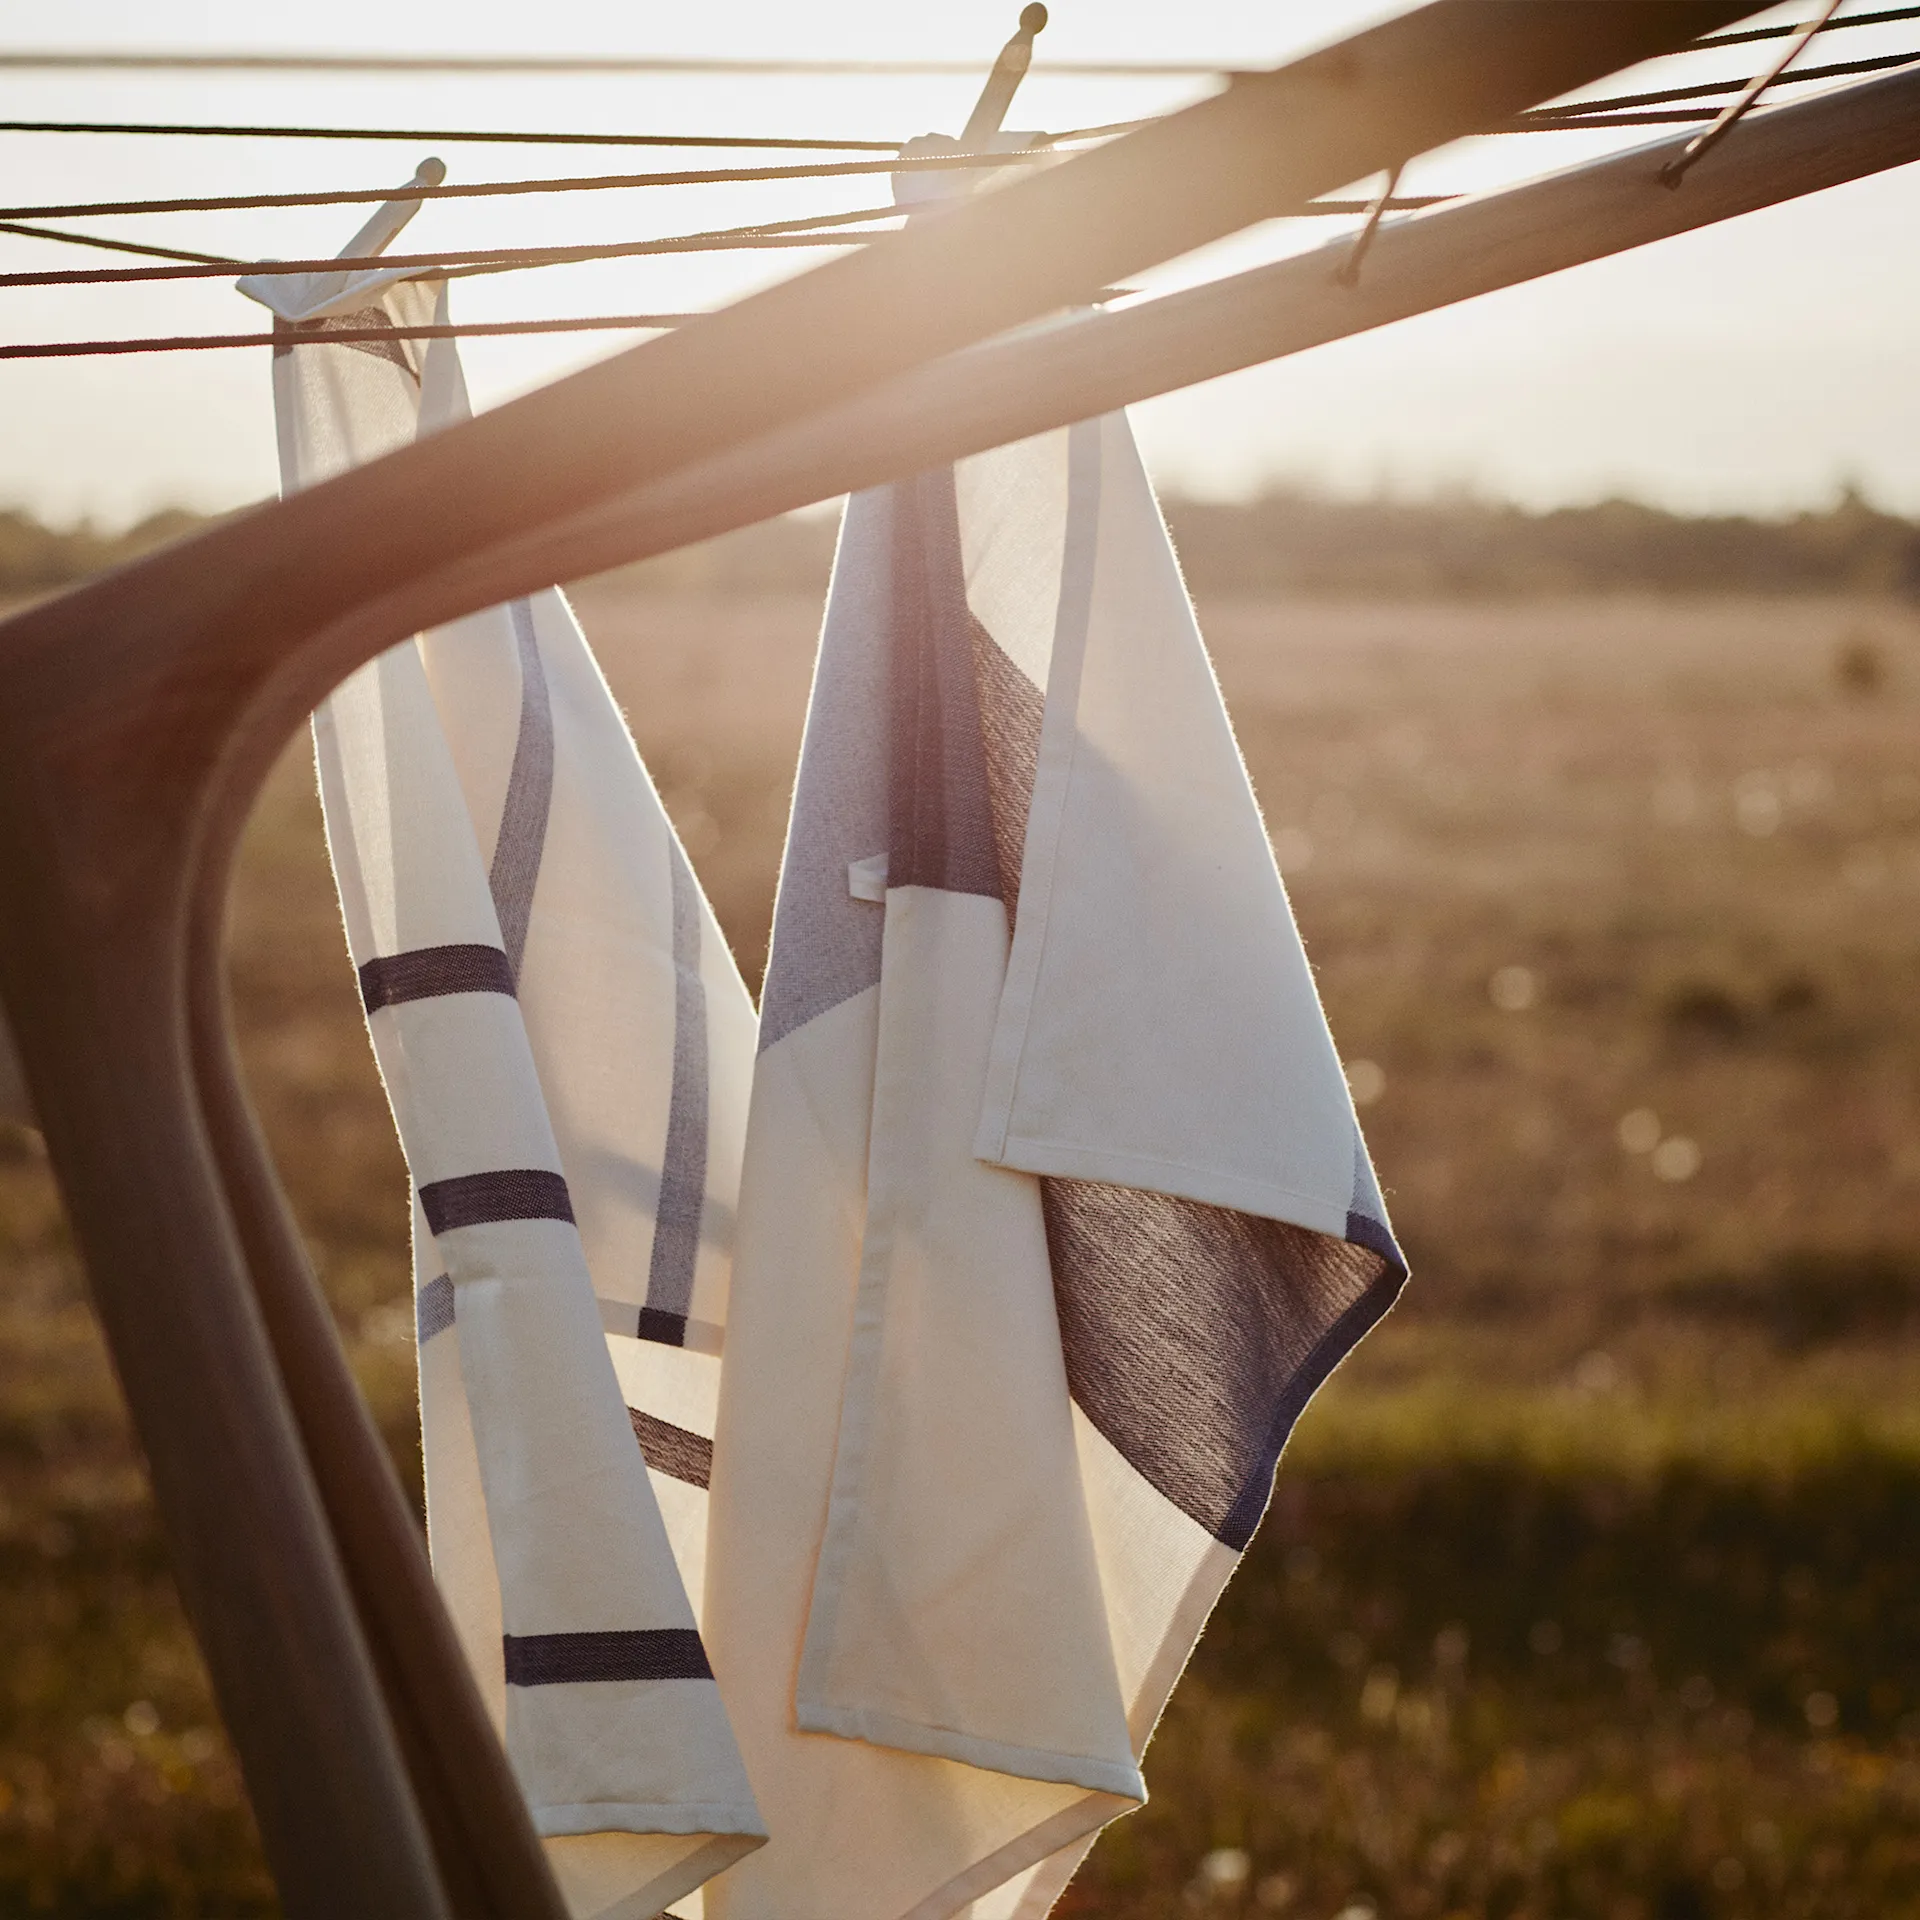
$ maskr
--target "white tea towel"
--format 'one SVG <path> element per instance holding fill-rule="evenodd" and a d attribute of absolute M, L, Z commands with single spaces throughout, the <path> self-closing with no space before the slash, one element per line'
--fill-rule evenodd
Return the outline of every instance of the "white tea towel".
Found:
<path fill-rule="evenodd" d="M 434 1568 L 573 1912 L 611 1920 L 644 1920 L 762 1841 L 762 1829 L 687 1596 L 701 1593 L 720 1337 L 755 1031 L 751 1002 L 569 606 L 551 589 L 404 643 L 350 677 L 315 716 L 315 737 L 330 846 L 369 1023 L 415 1186 L 414 1245 L 429 1524 Z M 284 487 L 290 491 L 468 416 L 460 362 L 452 340 L 327 342 L 327 335 L 445 322 L 445 285 L 360 272 L 245 284 L 281 316 L 273 370 Z"/>
<path fill-rule="evenodd" d="M 1039 437 L 852 500 L 844 523 L 807 728 L 761 1018 L 717 1443 L 705 1623 L 731 1716 L 773 1838 L 707 1889 L 721 1920 L 915 1920 L 1043 1914 L 1100 1825 L 1143 1799 L 1138 1759 L 1204 1620 L 1259 1521 L 1285 1437 L 1308 1395 L 1391 1303 L 1404 1274 L 1257 809 L 1129 425 L 1118 416 Z"/>

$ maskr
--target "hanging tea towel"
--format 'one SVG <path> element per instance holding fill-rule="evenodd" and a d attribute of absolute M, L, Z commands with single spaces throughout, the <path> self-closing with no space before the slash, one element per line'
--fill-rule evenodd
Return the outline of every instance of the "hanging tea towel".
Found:
<path fill-rule="evenodd" d="M 315 716 L 315 738 L 330 847 L 367 1016 L 415 1186 L 414 1243 L 428 1511 L 434 1569 L 573 1912 L 611 1920 L 644 1920 L 759 1843 L 764 1835 L 688 1599 L 701 1593 L 719 1346 L 755 1029 L 751 1002 L 567 602 L 551 589 L 407 642 L 352 675 Z M 455 343 L 373 339 L 329 345 L 327 335 L 446 322 L 445 286 L 365 269 L 242 283 L 277 313 L 274 383 L 284 489 L 292 491 L 468 416 Z M 402 224 L 388 208 L 346 250 L 373 252 Z"/>
<path fill-rule="evenodd" d="M 1391 1303 L 1405 1276 L 1257 809 L 1130 427 L 1118 415 L 1036 438 L 852 500 L 843 527 L 807 727 L 761 1018 L 717 1440 L 705 1623 L 728 1708 L 773 1839 L 706 1889 L 720 1920 L 992 1920 L 1045 1913 L 1101 1824 L 1143 1800 L 1139 1756 L 1202 1625 L 1262 1515 L 1283 1441 L 1309 1395 Z"/>

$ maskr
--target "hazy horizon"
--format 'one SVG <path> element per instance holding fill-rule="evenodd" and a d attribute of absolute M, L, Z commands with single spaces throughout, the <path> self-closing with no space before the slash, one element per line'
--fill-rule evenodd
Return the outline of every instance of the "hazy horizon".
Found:
<path fill-rule="evenodd" d="M 1920 500 L 1897 503 L 1880 498 L 1854 474 L 1840 473 L 1824 491 L 1772 506 L 1678 506 L 1623 489 L 1599 489 L 1579 497 L 1534 501 L 1472 483 L 1442 477 L 1405 481 L 1388 471 L 1371 483 L 1342 484 L 1330 476 L 1276 472 L 1251 477 L 1246 484 L 1211 489 L 1191 484 L 1178 473 L 1160 476 L 1158 490 L 1166 501 L 1249 507 L 1264 499 L 1295 498 L 1312 503 L 1365 508 L 1442 509 L 1461 506 L 1538 515 L 1622 505 L 1693 519 L 1740 518 L 1763 524 L 1784 524 L 1802 516 L 1819 517 L 1836 511 L 1850 494 L 1872 510 L 1920 522 Z M 143 523 L 185 513 L 208 518 L 266 503 L 276 495 L 266 493 L 211 508 L 176 499 L 161 499 L 115 517 L 81 507 L 66 518 L 44 516 L 28 500 L 0 497 L 0 515 L 23 513 L 54 535 L 91 531 L 111 538 L 134 530 Z M 844 495 L 792 511 L 795 517 L 815 519 L 840 513 Z"/>
<path fill-rule="evenodd" d="M 1150 402 L 1135 410 L 1141 441 L 1160 484 L 1203 498 L 1244 496 L 1270 481 L 1420 496 L 1459 486 L 1535 508 L 1621 495 L 1680 510 L 1779 514 L 1826 504 L 1845 480 L 1891 511 L 1920 512 L 1920 398 L 1907 339 L 1920 276 L 1897 239 L 1920 209 L 1920 170 L 1906 168 Z M 0 74 L 0 116 L 19 118 L 758 132 L 890 139 L 960 122 L 978 85 L 974 76 L 752 78 L 739 76 L 376 76 L 15 71 Z M 36 36 L 45 48 L 793 54 L 812 57 L 990 59 L 1018 13 L 1012 0 L 964 0 L 928 14 L 852 0 L 799 12 L 744 0 L 718 32 L 712 15 L 555 0 L 534 19 L 499 0 L 395 10 L 344 0 L 319 20 L 216 0 L 138 8 L 128 0 L 74 0 Z M 167 503 L 217 511 L 274 490 L 267 352 L 255 350 L 0 363 L 0 499 L 60 525 L 85 515 L 119 526 Z M 13 192 L 22 202 L 398 184 L 419 157 L 410 145 L 0 134 Z M 885 188 L 854 178 L 429 204 L 407 235 L 415 249 L 601 240 L 874 204 Z M 1392 8 L 1375 0 L 1309 0 L 1280 11 L 1241 0 L 1198 0 L 1178 10 L 1062 1 L 1039 45 L 1042 60 L 1189 60 L 1266 65 Z M 455 315 L 478 320 L 718 305 L 829 255 L 783 252 L 631 260 L 463 282 Z M 265 315 L 221 280 L 110 288 L 11 290 L 2 338 L 48 340 L 257 329 Z M 76 229 L 253 257 L 336 252 L 364 210 L 337 208 L 75 220 Z M 1196 78 L 1087 79 L 1035 72 L 1014 104 L 1015 125 L 1057 127 L 1164 110 L 1206 90 Z M 1471 140 L 1421 163 L 1412 190 L 1481 185 L 1553 168 L 1655 135 L 1632 133 Z M 463 343 L 476 403 L 490 406 L 618 349 L 630 336 L 575 335 Z M 652 165 L 646 154 L 446 146 L 455 181 Z M 1276 222 L 1145 277 L 1142 286 L 1169 287 L 1324 239 L 1325 222 Z M 0 269 L 86 265 L 101 255 L 0 235 Z M 1902 47 L 1898 28 L 1850 31 L 1845 58 Z M 1685 77 L 1743 71 L 1751 49 L 1690 66 Z"/>

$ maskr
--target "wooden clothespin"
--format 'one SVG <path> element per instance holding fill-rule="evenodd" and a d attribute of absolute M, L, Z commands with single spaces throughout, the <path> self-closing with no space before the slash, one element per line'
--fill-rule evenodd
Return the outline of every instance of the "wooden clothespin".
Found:
<path fill-rule="evenodd" d="M 418 212 L 422 201 L 416 196 L 409 198 L 407 188 L 401 188 L 394 198 L 382 204 L 342 250 L 342 258 L 358 258 L 383 252 Z M 429 156 L 421 161 L 413 177 L 407 184 L 408 188 L 438 186 L 445 180 L 447 169 L 443 160 Z"/>
<path fill-rule="evenodd" d="M 1023 8 L 1015 35 L 1003 46 L 960 136 L 960 151 L 983 151 L 1001 128 L 1012 99 L 1031 64 L 1034 38 L 1048 24 L 1048 8 L 1036 2 Z"/>
<path fill-rule="evenodd" d="M 284 275 L 246 275 L 236 282 L 239 291 L 270 309 L 282 321 L 303 325 L 333 311 L 349 293 L 387 284 L 401 275 L 392 270 L 365 266 L 355 269 Z M 448 171 L 440 158 L 428 157 L 419 164 L 412 179 L 379 207 L 340 252 L 338 259 L 363 261 L 384 251 L 417 213 L 422 202 L 413 189 L 440 185 Z"/>
<path fill-rule="evenodd" d="M 1048 25 L 1048 8 L 1036 0 L 1022 9 L 1016 33 L 1001 49 L 958 141 L 957 152 L 982 152 L 990 149 L 1001 128 L 1014 95 L 1031 65 L 1034 37 Z M 1132 292 L 1135 288 L 1103 288 L 1095 298 L 1101 302 Z"/>
<path fill-rule="evenodd" d="M 1006 112 L 1031 63 L 1034 36 L 1048 24 L 1048 9 L 1036 0 L 1021 11 L 1017 33 L 1002 47 L 958 140 L 939 134 L 920 135 L 903 146 L 902 158 L 990 152 L 1021 143 L 999 138 Z M 933 207 L 962 195 L 978 182 L 978 175 L 908 173 L 895 173 L 892 183 L 895 202 L 903 207 Z"/>

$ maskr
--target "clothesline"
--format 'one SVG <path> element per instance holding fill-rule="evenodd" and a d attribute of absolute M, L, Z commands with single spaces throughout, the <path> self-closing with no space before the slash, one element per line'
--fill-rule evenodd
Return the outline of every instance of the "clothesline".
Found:
<path fill-rule="evenodd" d="M 1519 118 L 1526 126 L 1540 126 L 1572 116 L 1589 116 L 1612 110 L 1635 109 L 1740 92 L 1752 82 L 1739 79 L 1712 82 L 1534 109 Z M 1790 70 L 1773 77 L 1772 85 L 1799 84 L 1889 70 L 1920 60 L 1920 49 L 1809 68 Z"/>
<path fill-rule="evenodd" d="M 994 154 L 940 154 L 803 166 L 744 167 L 357 190 L 37 205 L 0 209 L 3 221 L 354 204 L 397 199 L 470 198 L 867 175 L 881 173 L 978 169 L 1028 163 L 1047 157 L 1055 145 L 1121 134 L 1147 122 L 1130 120 L 1043 136 L 1046 145 Z M 0 124 L 0 131 L 15 130 L 417 140 L 521 141 L 526 143 L 747 146 L 896 152 L 897 142 L 805 141 L 750 137 L 610 136 L 466 133 L 446 130 L 369 130 L 18 122 Z M 1741 92 L 1750 81 L 1726 80 L 1533 110 L 1489 132 L 1590 131 L 1605 127 L 1686 122 L 1715 115 L 1690 111 L 1650 114 L 1632 110 Z M 1799 84 L 1889 70 L 1920 60 L 1920 49 L 1780 74 L 1773 85 Z"/>
<path fill-rule="evenodd" d="M 241 264 L 221 255 L 134 242 L 95 235 L 86 235 L 0 220 L 0 232 L 18 237 L 46 240 L 115 252 L 174 261 L 226 266 Z"/>
<path fill-rule="evenodd" d="M 254 53 L 203 54 L 55 49 L 15 50 L 0 53 L 0 70 L 72 71 L 113 70 L 152 71 L 504 74 L 716 74 L 775 77 L 800 75 L 869 77 L 956 76 L 980 77 L 980 63 L 968 60 L 846 60 L 723 57 L 480 55 L 475 56 Z M 1231 78 L 1238 69 L 1206 62 L 1038 61 L 1029 70 L 1037 75 L 1086 79 Z"/>
<path fill-rule="evenodd" d="M 992 154 L 951 153 L 819 165 L 703 169 L 624 175 L 603 175 L 328 191 L 36 205 L 0 208 L 0 219 L 12 220 L 345 205 L 452 198 L 478 198 L 675 186 L 867 176 L 905 172 L 962 170 L 1025 164 L 1054 157 L 1046 151 L 1017 150 Z"/>
<path fill-rule="evenodd" d="M 499 248 L 460 253 L 380 254 L 256 262 L 209 255 L 188 264 L 159 267 L 0 274 L 0 287 L 58 286 L 223 278 L 238 273 L 273 276 L 364 269 L 418 268 L 417 277 L 446 277 L 664 253 L 737 250 L 796 245 L 851 245 L 860 237 L 814 231 L 900 217 L 898 207 L 886 206 L 646 240 L 563 247 Z M 39 232 L 33 236 L 79 240 L 83 237 Z M 22 231 L 10 224 L 0 231 Z"/>
<path fill-rule="evenodd" d="M 1148 121 L 1136 119 L 1035 137 L 1036 146 L 1004 153 L 962 153 L 796 165 L 451 184 L 415 182 L 404 188 L 71 204 L 0 209 L 0 232 L 140 255 L 167 265 L 0 274 L 0 289 L 192 281 L 241 272 L 273 276 L 357 268 L 416 269 L 409 277 L 459 277 L 645 256 L 709 251 L 862 246 L 894 229 L 869 226 L 901 211 L 892 205 L 636 241 L 454 253 L 256 262 L 30 226 L 24 221 L 71 216 L 229 210 L 515 195 L 993 167 L 1043 158 L 1051 146 L 1127 133 Z M 181 134 L 194 136 L 500 142 L 567 145 L 696 146 L 898 153 L 901 143 L 765 137 L 215 125 L 23 121 L 0 123 L 0 131 Z M 1761 81 L 1723 80 L 1532 109 L 1492 132 L 1558 132 L 1719 119 L 1722 111 L 1678 104 L 1757 90 Z M 233 334 L 31 343 L 0 349 L 0 358 L 41 358 L 258 346 L 275 336 Z M 1800 35 L 1804 44 L 1818 31 L 1920 18 L 1920 5 L 1710 37 L 1689 50 Z M 396 337 L 455 337 L 468 332 L 538 333 L 642 327 L 661 317 L 631 315 L 483 324 Z M 1443 203 L 1456 195 L 1398 195 L 1390 192 L 1375 200 L 1322 200 L 1293 209 L 1293 217 L 1365 214 L 1372 222 L 1388 211 L 1410 211 Z M 1764 84 L 1803 83 L 1889 70 L 1920 60 L 1918 50 L 1767 75 Z"/>
<path fill-rule="evenodd" d="M 528 321 L 484 322 L 410 328 L 331 329 L 323 336 L 330 345 L 504 335 L 529 335 L 601 330 L 664 331 L 707 317 L 700 312 L 601 316 Z M 0 344 L 0 360 L 75 357 L 153 352 L 292 345 L 303 336 L 296 330 L 284 329 L 278 332 L 199 336 L 170 336 L 142 339 Z"/>
<path fill-rule="evenodd" d="M 241 138 L 599 146 L 897 152 L 904 141 L 756 136 L 646 133 L 582 133 L 553 131 L 324 127 L 239 124 L 161 123 L 32 120 L 0 120 L 0 133 L 28 133 Z"/>
<path fill-rule="evenodd" d="M 476 129 L 307 126 L 256 124 L 0 120 L 0 133 L 27 133 L 403 142 L 899 153 L 904 141 L 771 136 Z M 1529 110 L 1495 131 L 1557 130 L 1560 121 L 1739 92 L 1749 82 L 1736 78 Z M 1798 84 L 1891 69 L 1920 58 L 1920 49 L 1784 73 L 1773 84 Z M 1034 150 L 1122 134 L 1150 123 L 1150 116 L 1036 135 Z M 1835 19 L 1824 30 L 1920 16 L 1920 6 L 1882 15 Z M 1778 29 L 1767 29 L 1718 41 L 1701 41 L 1699 47 L 1780 36 Z M 1003 156 L 971 157 L 973 164 L 999 164 Z M 1618 125 L 1654 123 L 1637 113 Z"/>
<path fill-rule="evenodd" d="M 802 74 L 828 76 L 978 75 L 979 63 L 965 60 L 840 60 L 701 57 L 504 55 L 484 56 L 255 53 L 116 52 L 66 49 L 12 50 L 0 54 L 0 71 L 122 70 L 157 71 L 501 74 L 725 74 L 772 77 Z M 1200 62 L 1036 61 L 1030 70 L 1034 76 L 1116 79 L 1167 78 L 1231 79 L 1237 68 Z M 1693 48 L 1710 49 L 1789 37 L 1804 29 L 1804 21 L 1725 32 L 1701 38 Z M 1879 26 L 1920 18 L 1920 5 L 1907 5 L 1833 19 L 1823 30 Z"/>
<path fill-rule="evenodd" d="M 1709 48 L 1791 37 L 1805 31 L 1809 22 L 1801 21 L 1756 28 L 1731 30 L 1704 37 L 1694 44 L 1699 47 Z M 1823 33 L 1846 28 L 1876 26 L 1920 18 L 1920 5 L 1907 5 L 1874 12 L 1836 17 L 1821 24 Z"/>
<path fill-rule="evenodd" d="M 236 272 L 272 276 L 363 269 L 417 268 L 416 277 L 456 277 L 660 254 L 807 246 L 853 246 L 881 236 L 818 231 L 901 217 L 903 209 L 892 205 L 648 240 L 545 248 L 504 248 L 457 254 L 368 255 L 254 262 L 214 255 L 183 256 L 188 263 L 155 268 L 0 273 L 0 289 L 161 282 L 222 278 Z M 0 233 L 178 257 L 167 250 L 143 248 L 126 243 L 0 221 Z M 1344 199 L 1302 204 L 1290 217 L 1349 216 L 1369 212 L 1372 202 Z M 1385 203 L 1387 211 L 1411 211 L 1444 203 L 1457 195 L 1400 196 Z"/>
<path fill-rule="evenodd" d="M 0 133 L 23 133 L 333 140 L 590 146 L 898 152 L 908 143 L 894 140 L 808 138 L 773 136 L 642 133 L 580 133 L 560 131 L 329 127 L 242 124 L 0 120 Z M 1035 146 L 1051 146 L 1123 133 L 1148 122 L 1135 119 L 1035 135 Z"/>
<path fill-rule="evenodd" d="M 1489 131 L 1498 134 L 1540 134 L 1586 132 L 1611 128 L 1670 126 L 1708 122 L 1718 117 L 1718 110 L 1711 108 L 1673 108 L 1669 109 L 1586 116 L 1567 109 L 1565 116 L 1515 122 Z M 1908 57 L 1906 64 L 1920 55 Z"/>

